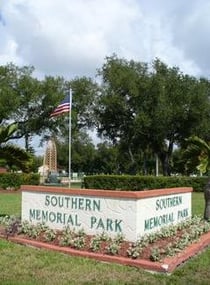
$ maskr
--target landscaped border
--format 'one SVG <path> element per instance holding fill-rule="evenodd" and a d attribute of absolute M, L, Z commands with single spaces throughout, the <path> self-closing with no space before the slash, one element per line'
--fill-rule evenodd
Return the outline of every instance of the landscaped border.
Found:
<path fill-rule="evenodd" d="M 58 246 L 51 244 L 37 241 L 15 236 L 13 237 L 8 237 L 9 241 L 24 245 L 55 251 L 75 256 L 94 259 L 103 262 L 117 263 L 123 265 L 136 267 L 151 271 L 157 272 L 170 273 L 174 271 L 177 267 L 189 259 L 203 250 L 210 245 L 210 231 L 200 237 L 199 241 L 192 244 L 175 256 L 166 258 L 160 262 L 156 262 L 140 259 L 132 259 L 123 257 L 108 255 L 101 254 L 85 251 L 73 249 L 68 247 L 64 247 Z M 0 238 L 5 238 L 5 236 L 0 236 Z"/>
<path fill-rule="evenodd" d="M 41 242 L 20 237 L 16 236 L 7 238 L 11 241 L 21 244 L 52 250 L 64 253 L 74 256 L 79 256 L 85 258 L 91 258 L 100 261 L 114 263 L 131 266 L 144 269 L 151 271 L 160 272 L 170 273 L 175 269 L 181 264 L 201 251 L 205 248 L 210 245 L 210 232 L 201 236 L 198 242 L 192 244 L 175 256 L 171 257 L 164 258 L 161 262 L 156 262 L 147 260 L 139 259 L 133 259 L 124 257 L 109 255 L 101 254 L 93 252 L 86 251 L 73 249 L 68 247 L 63 247 L 54 245 L 49 243 Z M 161 196 L 164 195 L 176 194 L 181 193 L 192 192 L 192 187 L 181 187 L 177 188 L 161 189 L 146 191 L 113 191 L 109 190 L 81 189 L 70 189 L 66 188 L 54 187 L 24 185 L 21 187 L 21 191 L 42 192 L 64 194 L 68 194 L 90 196 L 109 197 L 128 198 L 135 199 Z"/>

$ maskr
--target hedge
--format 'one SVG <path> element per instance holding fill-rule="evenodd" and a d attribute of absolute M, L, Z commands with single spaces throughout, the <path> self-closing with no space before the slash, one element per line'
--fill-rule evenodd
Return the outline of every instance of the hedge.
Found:
<path fill-rule="evenodd" d="M 95 175 L 91 176 L 85 176 L 83 184 L 86 189 L 100 189 L 109 190 L 132 191 L 140 191 L 147 190 L 168 188 L 181 187 L 192 187 L 194 192 L 203 192 L 208 180 L 208 177 L 192 177 L 174 176 L 170 177 L 156 176 L 143 176 L 121 175 Z"/>
<path fill-rule="evenodd" d="M 40 180 L 40 178 L 39 174 L 34 173 L 30 174 L 20 173 L 0 173 L 0 188 L 5 189 L 15 189 L 15 190 L 19 189 L 22 184 L 33 185 L 38 185 Z"/>

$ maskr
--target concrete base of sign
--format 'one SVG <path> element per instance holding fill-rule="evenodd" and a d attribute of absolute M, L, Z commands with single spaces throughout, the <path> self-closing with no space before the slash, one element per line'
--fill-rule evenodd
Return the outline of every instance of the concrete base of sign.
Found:
<path fill-rule="evenodd" d="M 51 228 L 61 230 L 68 226 L 77 230 L 83 229 L 86 234 L 91 235 L 99 234 L 106 232 L 110 237 L 114 237 L 118 234 L 122 234 L 127 241 L 136 241 L 140 236 L 154 232 L 165 226 L 177 223 L 191 217 L 191 197 L 192 187 L 186 187 L 141 191 L 117 191 L 103 190 L 81 189 L 72 189 L 56 187 L 37 186 L 25 185 L 21 187 L 22 191 L 22 221 L 27 221 L 33 224 L 44 223 Z"/>
<path fill-rule="evenodd" d="M 74 256 L 78 256 L 81 257 L 94 259 L 105 262 L 116 263 L 124 265 L 132 266 L 143 269 L 156 272 L 169 273 L 173 272 L 177 267 L 201 251 L 210 244 L 210 232 L 201 237 L 199 241 L 191 245 L 175 256 L 174 257 L 166 258 L 161 262 L 154 262 L 146 260 L 140 259 L 134 259 L 122 257 L 99 254 L 80 250 L 76 250 L 71 248 L 65 247 L 61 247 L 34 240 L 31 240 L 18 237 L 9 237 L 8 240 L 16 243 L 55 251 L 60 252 Z"/>

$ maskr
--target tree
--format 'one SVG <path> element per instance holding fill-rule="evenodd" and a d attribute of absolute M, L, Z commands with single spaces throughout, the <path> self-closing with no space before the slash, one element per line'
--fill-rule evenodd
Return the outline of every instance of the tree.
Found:
<path fill-rule="evenodd" d="M 64 95 L 64 91 L 66 87 L 64 79 L 60 77 L 55 78 L 53 77 L 47 77 L 43 80 L 36 79 L 33 75 L 35 68 L 32 66 L 28 66 L 18 67 L 13 64 L 9 64 L 5 66 L 0 66 L 0 121 L 0 125 L 6 123 L 8 124 L 12 121 L 18 123 L 18 128 L 12 138 L 13 139 L 25 138 L 25 150 L 31 150 L 30 139 L 35 135 L 45 135 L 45 133 L 52 129 L 56 129 L 56 125 L 49 118 L 52 111 Z"/>
<path fill-rule="evenodd" d="M 17 130 L 18 126 L 17 124 L 10 124 L 12 125 L 5 126 L 1 126 L 0 129 L 0 154 L 1 160 L 3 159 L 5 163 L 5 165 L 8 165 L 10 169 L 14 166 L 26 172 L 30 170 L 31 162 L 32 164 L 32 159 L 29 153 L 19 147 L 16 146 L 7 142 L 12 138 L 12 136 L 15 132 Z"/>
<path fill-rule="evenodd" d="M 158 156 L 162 164 L 163 172 L 164 175 L 170 175 L 171 171 L 171 158 L 173 151 L 175 145 L 182 145 L 186 138 L 193 134 L 201 135 L 205 133 L 206 129 L 205 125 L 208 125 L 210 121 L 210 107 L 208 95 L 209 95 L 209 83 L 184 74 L 176 67 L 169 68 L 157 58 L 153 63 L 154 70 L 151 76 L 151 84 L 150 93 L 154 102 L 154 107 L 150 110 L 150 115 L 152 118 L 152 123 L 148 129 L 148 139 L 150 137 L 151 147 Z"/>
<path fill-rule="evenodd" d="M 197 169 L 200 173 L 205 174 L 209 174 L 210 168 L 210 144 L 209 144 L 200 138 L 196 136 L 193 136 L 187 139 L 187 143 L 188 145 L 186 150 L 185 151 L 184 156 L 187 160 L 187 165 L 188 169 L 190 165 L 191 169 L 193 167 Z"/>
<path fill-rule="evenodd" d="M 184 157 L 183 152 L 184 154 L 184 149 L 179 147 L 174 150 L 172 156 L 172 167 L 171 165 L 172 173 L 174 174 L 185 175 L 192 174 L 194 171 L 194 169 L 190 168 L 186 169 L 185 165 L 186 163 L 186 159 Z"/>
<path fill-rule="evenodd" d="M 210 165 L 210 144 L 209 144 L 200 138 L 196 136 L 192 136 L 194 137 L 191 137 L 187 140 L 188 146 L 185 152 L 185 155 L 188 159 L 188 163 L 196 165 L 196 168 L 202 173 L 209 175 Z M 204 190 L 205 203 L 204 218 L 204 219 L 209 220 L 210 220 L 210 180 L 209 180 Z"/>
<path fill-rule="evenodd" d="M 21 103 L 17 111 L 14 113 L 13 118 L 15 121 L 19 123 L 19 130 L 16 134 L 16 138 L 25 137 L 25 149 L 29 151 L 30 145 L 30 138 L 36 135 L 45 137 L 47 133 L 48 137 L 52 130 L 57 130 L 57 125 L 50 119 L 50 115 L 52 111 L 58 103 L 63 99 L 64 95 L 64 91 L 66 87 L 64 79 L 59 77 L 55 78 L 51 77 L 47 77 L 41 82 L 33 78 L 29 75 L 23 75 L 20 79 L 17 87 L 18 91 L 18 95 L 21 99 Z"/>
<path fill-rule="evenodd" d="M 71 172 L 79 172 L 92 173 L 93 163 L 95 155 L 95 148 L 89 136 L 84 132 L 80 131 L 72 138 L 71 147 Z M 58 139 L 56 143 L 57 145 L 58 160 L 58 164 L 59 168 L 66 169 L 64 170 L 69 171 L 69 148 L 68 139 L 64 140 Z"/>
<path fill-rule="evenodd" d="M 135 153 L 144 149 L 147 148 L 146 141 L 143 136 L 144 131 L 141 127 L 140 122 L 147 119 L 141 110 L 143 105 L 138 102 L 144 103 L 141 97 L 144 96 L 148 82 L 147 74 L 148 70 L 147 65 L 142 63 L 136 63 L 132 61 L 129 62 L 123 59 L 119 59 L 115 56 L 107 58 L 107 61 L 99 72 L 102 77 L 103 82 L 101 94 L 98 99 L 95 110 L 97 125 L 97 129 L 100 136 L 107 138 L 115 145 L 122 145 L 122 149 L 124 150 L 123 156 L 128 156 L 130 163 L 134 166 L 131 166 L 132 172 L 136 168 Z"/>
<path fill-rule="evenodd" d="M 104 143 L 99 143 L 95 152 L 95 157 L 93 165 L 94 165 L 93 172 L 93 173 L 102 174 L 119 174 L 119 165 L 120 163 L 118 153 L 119 155 L 117 146 L 113 146 L 113 145 L 107 142 L 102 142 Z"/>
<path fill-rule="evenodd" d="M 5 66 L 0 66 L 0 125 L 10 119 L 11 116 L 17 109 L 19 105 L 19 101 L 14 91 L 14 86 L 16 79 L 16 71 L 17 67 L 12 64 L 9 64 Z"/>
<path fill-rule="evenodd" d="M 13 64 L 9 64 L 5 66 L 0 66 L 0 125 L 7 123 L 8 125 L 11 121 L 18 123 L 18 128 L 11 138 L 16 139 L 24 138 L 25 142 L 25 149 L 28 151 L 33 151 L 31 142 L 34 135 L 40 136 L 41 143 L 46 140 L 51 136 L 60 136 L 62 137 L 68 134 L 68 116 L 64 116 L 54 119 L 50 118 L 50 115 L 53 110 L 62 100 L 64 98 L 70 87 L 73 89 L 73 105 L 71 113 L 72 119 L 72 136 L 81 130 L 87 130 L 93 126 L 93 113 L 94 99 L 97 94 L 98 90 L 97 84 L 93 82 L 90 78 L 76 78 L 71 81 L 67 81 L 62 77 L 58 77 L 46 76 L 43 80 L 39 80 L 33 76 L 35 70 L 33 66 L 27 66 L 19 67 Z"/>
<path fill-rule="evenodd" d="M 152 70 L 147 64 L 116 58 L 118 57 L 114 56 L 108 58 L 99 73 L 102 77 L 103 84 L 102 89 L 95 112 L 98 123 L 97 128 L 100 135 L 110 139 L 113 143 L 124 144 L 127 148 L 126 153 L 128 153 L 133 166 L 136 167 L 137 162 L 135 158 L 137 154 L 144 153 L 149 149 L 151 153 L 158 156 L 162 165 L 162 173 L 165 175 L 171 175 L 171 161 L 174 145 L 182 145 L 186 137 L 188 137 L 193 134 L 202 135 L 207 132 L 210 120 L 209 83 L 207 80 L 194 78 L 184 74 L 176 67 L 169 68 L 168 66 L 157 59 L 152 63 Z"/>

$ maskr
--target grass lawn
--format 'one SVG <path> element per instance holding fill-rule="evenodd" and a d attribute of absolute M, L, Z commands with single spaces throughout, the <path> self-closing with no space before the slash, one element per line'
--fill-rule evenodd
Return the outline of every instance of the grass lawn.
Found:
<path fill-rule="evenodd" d="M 83 258 L 73 257 L 59 253 L 52 252 L 19 245 L 0 239 L 0 284 L 12 284 L 16 285 L 21 284 L 27 285 L 34 284 L 52 285 L 57 284 L 61 285 L 66 284 L 137 284 L 172 285 L 178 284 L 183 285 L 188 284 L 195 285 L 200 284 L 204 285 L 210 284 L 210 247 L 203 252 L 178 268 L 171 275 L 157 274 L 150 273 L 139 269 L 115 264 L 109 264 Z M 0 193 L 0 215 L 10 214 L 20 215 L 21 209 L 21 193 L 6 193 L 4 194 Z M 193 215 L 203 215 L 204 207 L 204 200 L 203 193 L 193 193 L 192 205 Z"/>
<path fill-rule="evenodd" d="M 7 193 L 5 189 L 5 193 L 0 193 L 0 216 L 3 215 L 13 215 L 20 216 L 21 214 L 21 192 Z"/>

